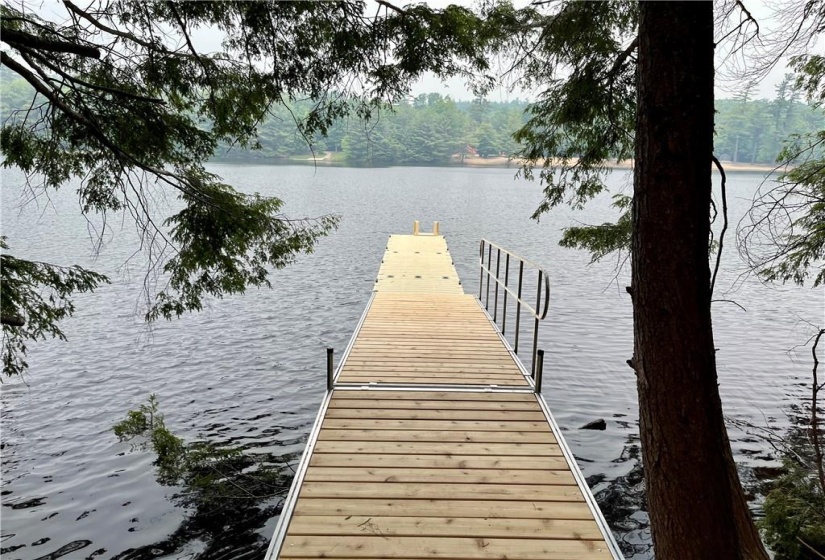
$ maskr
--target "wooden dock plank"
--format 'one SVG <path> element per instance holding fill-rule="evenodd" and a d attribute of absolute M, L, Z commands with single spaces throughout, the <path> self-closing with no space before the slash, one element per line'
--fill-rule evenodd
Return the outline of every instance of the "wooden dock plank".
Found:
<path fill-rule="evenodd" d="M 444 537 L 423 539 L 418 537 L 360 536 L 301 536 L 287 536 L 281 556 L 285 558 L 325 558 L 333 556 L 343 558 L 388 558 L 411 559 L 427 558 L 457 560 L 471 559 L 546 560 L 560 560 L 574 558 L 582 560 L 603 560 L 612 558 L 604 543 L 590 540 L 542 539 L 521 539 L 516 546 L 512 539 L 476 538 L 454 538 Z"/>
<path fill-rule="evenodd" d="M 365 408 L 378 409 L 384 408 L 389 409 L 429 409 L 442 410 L 446 404 L 444 400 L 413 400 L 379 399 L 338 399 L 330 403 L 330 409 L 348 408 L 367 409 Z M 492 401 L 494 402 L 461 400 L 462 401 L 448 401 L 450 409 L 482 410 L 486 411 L 495 410 L 520 411 L 535 411 L 535 403 L 506 401 L 502 402 Z"/>
<path fill-rule="evenodd" d="M 579 501 L 584 498 L 576 485 L 499 484 L 487 484 L 483 485 L 444 483 L 402 483 L 388 482 L 355 484 L 338 481 L 334 482 L 304 482 L 301 494 L 306 497 L 355 499 L 359 498 L 384 499 L 437 499 L 448 495 L 457 500 L 500 500 L 533 501 L 539 496 L 548 501 Z"/>
<path fill-rule="evenodd" d="M 531 393 L 472 392 L 411 391 L 386 391 L 374 398 L 382 400 L 433 400 L 441 402 L 451 401 L 451 407 L 453 402 L 460 401 L 510 402 L 536 402 L 536 397 Z M 355 391 L 339 391 L 336 395 L 336 402 L 340 402 L 346 399 L 363 399 L 366 393 Z"/>
<path fill-rule="evenodd" d="M 341 383 L 366 384 L 372 382 L 376 384 L 403 384 L 420 386 L 425 385 L 435 386 L 440 385 L 448 385 L 457 383 L 453 378 L 447 377 L 405 376 L 391 376 L 369 375 L 360 376 L 349 375 L 340 377 Z M 494 378 L 465 375 L 460 383 L 482 386 L 496 386 L 505 387 L 526 386 L 526 382 L 519 380 Z"/>
<path fill-rule="evenodd" d="M 300 515 L 293 520 L 292 535 L 344 535 L 353 536 L 374 534 L 392 536 L 503 538 L 570 539 L 600 540 L 602 536 L 595 522 L 591 520 L 543 519 L 513 519 L 466 517 L 412 517 L 346 516 L 310 516 Z"/>
<path fill-rule="evenodd" d="M 421 410 L 409 409 L 335 409 L 328 410 L 327 418 L 369 418 L 418 420 L 427 419 L 454 420 L 476 420 L 481 414 L 476 410 L 433 410 L 425 409 Z M 527 412 L 507 411 L 485 411 L 482 416 L 488 420 L 512 421 L 516 420 L 533 421 L 541 421 L 545 418 L 539 409 Z"/>
<path fill-rule="evenodd" d="M 449 349 L 443 351 L 435 350 L 430 351 L 426 350 L 417 351 L 404 348 L 385 350 L 368 349 L 360 346 L 353 350 L 348 357 L 348 365 L 356 362 L 369 361 L 407 362 L 413 360 L 419 362 L 428 361 L 446 364 L 461 363 L 484 364 L 488 363 L 504 365 L 511 369 L 513 368 L 513 359 L 509 356 L 496 353 L 475 352 L 471 351 L 463 352 L 457 349 L 451 353 Z"/>
<path fill-rule="evenodd" d="M 382 499 L 320 499 L 304 497 L 296 504 L 295 516 L 306 515 L 337 515 L 388 516 L 397 515 L 401 512 L 408 517 L 418 518 L 439 517 L 467 517 L 517 519 L 542 519 L 593 520 L 592 513 L 584 502 L 563 502 L 538 500 L 530 501 L 437 499 L 433 500 L 411 499 L 390 500 Z"/>
<path fill-rule="evenodd" d="M 319 440 L 340 441 L 379 441 L 412 442 L 426 441 L 439 442 L 498 443 L 516 442 L 521 443 L 556 443 L 555 437 L 551 433 L 524 431 L 526 432 L 484 431 L 428 430 L 424 431 L 403 430 L 334 429 L 327 427 L 319 436 Z"/>
<path fill-rule="evenodd" d="M 534 470 L 530 471 L 499 469 L 430 469 L 384 468 L 324 467 L 318 467 L 309 472 L 305 480 L 309 482 L 377 482 L 476 484 L 503 484 L 574 485 L 575 481 L 567 470 Z"/>
<path fill-rule="evenodd" d="M 546 432 L 546 426 L 539 422 L 517 421 L 513 422 L 466 420 L 453 420 L 449 421 L 435 420 L 395 420 L 355 419 L 333 419 L 327 418 L 324 423 L 324 428 L 339 429 L 396 430 L 400 429 L 421 431 L 425 430 L 442 431 L 446 429 L 466 431 L 468 432 L 477 431 L 492 432 L 490 431 L 520 432 L 535 431 Z"/>
<path fill-rule="evenodd" d="M 520 455 L 536 457 L 543 456 L 562 456 L 561 450 L 554 444 L 508 443 L 468 443 L 438 442 L 393 442 L 371 441 L 331 441 L 319 438 L 316 448 L 317 452 L 324 453 L 350 453 L 421 455 Z"/>
<path fill-rule="evenodd" d="M 315 452 L 310 462 L 311 467 L 405 468 L 410 469 L 426 468 L 449 469 L 496 469 L 519 470 L 569 470 L 566 460 L 561 456 L 542 456 L 538 457 L 522 456 L 515 456 L 504 458 L 499 456 L 469 455 L 431 455 L 409 456 L 386 454 L 366 454 L 327 453 Z"/>
<path fill-rule="evenodd" d="M 385 374 L 396 372 L 435 373 L 447 373 L 453 376 L 457 373 L 469 373 L 500 374 L 506 377 L 512 377 L 513 372 L 511 367 L 496 365 L 476 363 L 461 363 L 449 364 L 442 362 L 406 362 L 385 362 L 359 362 L 346 364 L 347 369 L 354 371 L 377 371 Z"/>

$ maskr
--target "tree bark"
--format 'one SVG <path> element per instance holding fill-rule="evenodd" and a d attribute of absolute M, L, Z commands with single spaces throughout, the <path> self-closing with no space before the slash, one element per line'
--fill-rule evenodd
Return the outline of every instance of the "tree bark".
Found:
<path fill-rule="evenodd" d="M 638 375 L 641 439 L 651 526 L 657 560 L 767 559 L 740 485 L 725 428 L 718 388 L 711 320 L 709 246 L 714 97 L 713 30 L 713 7 L 711 2 L 641 2 L 640 9 L 636 143 L 633 216 L 632 263 L 634 319 L 634 356 L 632 364 Z"/>

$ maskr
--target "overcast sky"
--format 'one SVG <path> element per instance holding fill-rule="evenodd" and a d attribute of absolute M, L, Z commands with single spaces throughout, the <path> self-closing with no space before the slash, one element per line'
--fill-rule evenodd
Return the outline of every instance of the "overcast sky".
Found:
<path fill-rule="evenodd" d="M 766 36 L 774 31 L 784 23 L 776 20 L 775 13 L 786 10 L 789 2 L 798 2 L 802 0 L 744 0 L 744 4 L 760 25 L 760 35 Z M 435 76 L 431 74 L 419 80 L 412 90 L 413 95 L 434 92 L 449 95 L 455 99 L 472 99 L 473 95 L 463 79 L 455 78 L 443 82 Z M 742 89 L 744 83 L 732 75 L 731 62 L 742 62 L 723 59 L 721 51 L 717 63 L 717 77 L 716 98 L 730 98 L 736 96 Z M 752 97 L 772 99 L 776 96 L 776 87 L 789 71 L 787 67 L 788 61 L 786 57 L 778 61 L 762 80 L 754 85 Z M 533 97 L 532 93 L 519 90 L 509 91 L 504 86 L 488 95 L 491 101 L 506 101 L 518 98 L 529 99 Z M 456 4 L 472 8 L 477 0 L 427 0 L 426 4 L 439 9 L 451 4 Z M 519 7 L 529 4 L 529 0 L 513 0 L 514 6 Z M 407 2 L 397 2 L 401 6 Z"/>
<path fill-rule="evenodd" d="M 781 13 L 788 13 L 788 9 L 800 0 L 744 0 L 744 4 L 760 24 L 760 36 L 767 36 L 789 22 L 781 20 Z M 415 84 L 411 93 L 415 95 L 423 93 L 437 92 L 457 99 L 466 100 L 473 98 L 472 92 L 463 79 L 457 77 L 443 82 L 432 74 L 424 77 Z M 732 74 L 730 59 L 724 59 L 723 44 L 718 50 L 716 98 L 728 98 L 734 96 L 741 90 L 742 82 Z M 755 84 L 752 97 L 774 99 L 776 87 L 787 72 L 787 59 L 781 59 L 759 83 Z M 66 15 L 65 8 L 56 0 L 44 0 L 32 3 L 26 2 L 30 9 L 35 6 L 43 18 L 50 19 L 64 19 Z M 204 29 L 193 37 L 198 47 L 206 51 L 218 50 L 220 42 L 220 35 Z M 520 90 L 509 91 L 504 86 L 489 94 L 490 101 L 506 101 L 518 98 L 523 99 L 533 99 L 533 93 Z M 456 4 L 472 7 L 478 0 L 427 0 L 427 4 L 435 8 L 443 8 L 450 4 Z M 378 7 L 372 0 L 367 0 L 367 13 L 373 15 Z M 512 0 L 517 7 L 527 5 L 530 0 Z M 411 2 L 407 0 L 395 0 L 400 7 Z M 20 6 L 20 0 L 8 0 L 12 6 Z"/>

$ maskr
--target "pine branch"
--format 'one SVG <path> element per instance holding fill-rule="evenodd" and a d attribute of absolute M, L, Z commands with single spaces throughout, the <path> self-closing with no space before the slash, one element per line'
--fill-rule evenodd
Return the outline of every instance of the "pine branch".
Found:
<path fill-rule="evenodd" d="M 39 93 L 48 99 L 54 106 L 71 119 L 87 128 L 91 135 L 120 160 L 153 174 L 174 188 L 194 196 L 199 197 L 197 193 L 185 179 L 174 173 L 145 164 L 126 152 L 103 133 L 98 125 L 87 117 L 77 112 L 63 101 L 54 90 L 50 88 L 22 65 L 4 52 L 0 51 L 0 63 L 12 70 L 22 77 Z M 22 53 L 28 64 L 39 69 L 26 54 Z"/>
<path fill-rule="evenodd" d="M 162 104 L 166 103 L 163 99 L 144 96 L 123 90 L 90 83 L 86 81 L 71 75 L 60 68 L 44 57 L 33 51 L 27 51 L 27 54 L 34 57 L 45 66 L 67 80 L 75 84 L 83 86 L 90 89 L 109 93 L 115 95 L 148 102 Z"/>
<path fill-rule="evenodd" d="M 719 237 L 719 245 L 717 253 L 717 257 L 710 285 L 710 294 L 712 297 L 714 290 L 718 272 L 720 267 L 724 242 L 724 237 L 728 227 L 728 214 L 726 190 L 726 174 L 724 169 L 719 160 L 714 156 L 712 156 L 712 161 L 719 171 L 721 175 L 721 187 L 722 205 L 723 227 Z"/>
<path fill-rule="evenodd" d="M 146 48 L 156 48 L 156 46 L 149 42 L 143 40 L 130 33 L 127 33 L 106 25 L 92 15 L 78 7 L 69 0 L 64 0 L 64 4 L 68 10 L 91 23 L 100 30 L 115 36 L 132 41 Z"/>
<path fill-rule="evenodd" d="M 384 0 L 375 0 L 377 4 L 385 7 L 403 15 L 407 15 L 408 11 L 392 4 Z"/>
<path fill-rule="evenodd" d="M 624 63 L 631 54 L 637 49 L 639 40 L 638 36 L 636 36 L 626 49 L 621 52 L 614 62 L 608 74 L 609 76 L 613 77 L 621 68 Z"/>
<path fill-rule="evenodd" d="M 817 373 L 819 362 L 817 354 L 817 348 L 820 341 L 825 333 L 825 329 L 820 329 L 815 338 L 812 350 L 813 361 L 812 376 L 812 392 L 811 415 L 810 423 L 811 425 L 811 434 L 814 448 L 815 460 L 820 487 L 825 493 L 825 465 L 823 465 L 823 453 L 819 435 L 819 423 L 817 415 L 818 395 L 820 388 L 818 381 L 818 373 Z"/>
<path fill-rule="evenodd" d="M 52 52 L 68 53 L 86 57 L 100 59 L 101 55 L 99 48 L 70 42 L 54 40 L 10 28 L 9 27 L 0 25 L 0 39 L 15 48 L 22 47 Z"/>

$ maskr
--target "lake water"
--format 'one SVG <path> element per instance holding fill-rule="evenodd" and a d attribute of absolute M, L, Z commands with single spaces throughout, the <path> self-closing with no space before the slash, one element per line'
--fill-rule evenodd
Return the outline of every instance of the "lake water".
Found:
<path fill-rule="evenodd" d="M 632 352 L 632 310 L 625 290 L 630 267 L 617 271 L 615 259 L 590 265 L 587 254 L 557 247 L 561 228 L 581 222 L 599 223 L 616 216 L 604 195 L 584 213 L 558 208 L 537 223 L 529 218 L 542 196 L 537 184 L 515 179 L 513 169 L 405 168 L 373 169 L 214 165 L 210 169 L 241 189 L 284 198 L 286 213 L 294 217 L 341 214 L 340 229 L 319 243 L 317 251 L 274 275 L 274 288 L 212 302 L 205 311 L 147 329 L 142 320 L 141 290 L 145 273 L 140 255 L 133 257 L 135 233 L 128 217 L 110 216 L 100 256 L 93 257 L 94 229 L 80 216 L 72 187 L 25 205 L 20 173 L 2 171 L 2 228 L 14 255 L 61 264 L 79 263 L 111 276 L 113 284 L 76 298 L 77 316 L 62 323 L 69 342 L 47 341 L 30 345 L 28 375 L 2 383 L 2 545 L 4 558 L 262 558 L 276 521 L 280 497 L 268 497 L 222 527 L 193 527 L 190 508 L 171 498 L 182 489 L 159 485 L 150 454 L 118 441 L 110 428 L 128 412 L 156 394 L 170 430 L 187 440 L 242 446 L 250 453 L 273 454 L 289 464 L 298 460 L 324 392 L 325 346 L 343 350 L 368 299 L 388 234 L 410 232 L 413 220 L 421 220 L 424 232 L 438 219 L 467 292 L 478 291 L 478 239 L 485 237 L 545 267 L 551 275 L 551 311 L 541 330 L 540 346 L 546 349 L 544 394 L 628 557 L 650 557 L 646 517 L 641 505 L 635 377 L 625 362 Z M 823 323 L 823 289 L 763 285 L 752 278 L 740 278 L 744 268 L 730 235 L 716 292 L 746 308 L 720 303 L 713 309 L 721 391 L 727 417 L 732 420 L 786 426 L 784 410 L 800 396 L 809 371 L 808 348 L 797 357 L 787 351 L 808 339 L 804 321 Z M 770 461 L 767 445 L 733 425 L 730 432 L 735 455 L 747 477 L 750 468 Z M 730 174 L 728 188 L 733 226 L 743 214 L 763 177 L 753 174 Z M 616 170 L 609 179 L 613 192 L 630 191 L 631 174 Z M 599 417 L 607 420 L 606 431 L 580 430 L 580 426 Z"/>

